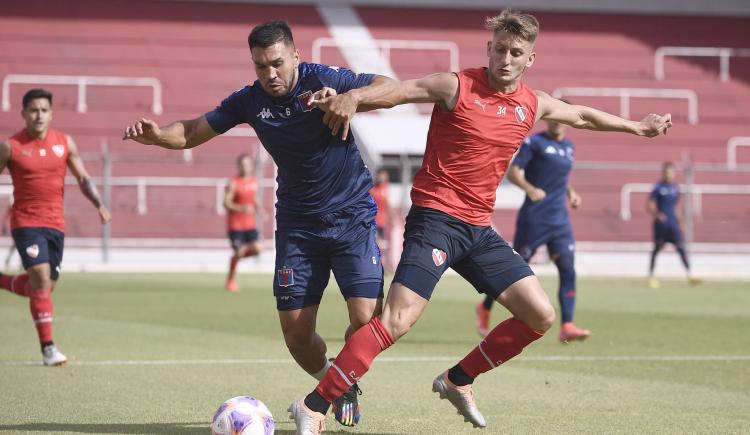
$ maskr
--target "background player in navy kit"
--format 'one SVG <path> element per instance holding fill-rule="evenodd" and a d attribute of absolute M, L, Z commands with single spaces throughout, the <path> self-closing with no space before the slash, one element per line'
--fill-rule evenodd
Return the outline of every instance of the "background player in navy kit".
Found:
<path fill-rule="evenodd" d="M 518 214 L 513 246 L 527 263 L 541 245 L 546 245 L 550 258 L 555 264 L 559 273 L 559 289 L 558 296 L 562 322 L 559 338 L 562 342 L 588 338 L 590 331 L 576 327 L 573 322 L 576 293 L 576 277 L 574 265 L 574 250 L 575 242 L 566 205 L 568 201 L 574 210 L 581 204 L 581 198 L 570 185 L 568 179 L 573 166 L 574 144 L 564 136 L 567 125 L 547 120 L 547 131 L 536 134 L 525 140 L 508 171 L 508 179 L 526 192 L 526 198 Z M 477 306 L 477 331 L 484 337 L 489 331 L 489 315 L 494 298 L 486 297 L 484 302 Z"/>
<path fill-rule="evenodd" d="M 318 380 L 323 377 L 330 364 L 326 357 L 326 343 L 315 331 L 318 307 L 332 270 L 348 306 L 350 325 L 347 336 L 381 312 L 383 292 L 383 271 L 377 246 L 375 222 L 376 206 L 369 192 L 373 182 L 351 135 L 346 139 L 333 135 L 323 121 L 324 112 L 307 103 L 314 97 L 325 97 L 328 88 L 340 93 L 386 80 L 370 74 L 356 74 L 346 69 L 300 62 L 289 25 L 281 20 L 257 25 L 247 38 L 258 79 L 252 84 L 234 92 L 213 110 L 195 119 L 175 122 L 163 128 L 150 120 L 143 119 L 126 128 L 123 138 L 171 149 L 192 148 L 242 123 L 250 124 L 278 167 L 276 254 L 276 278 L 273 285 L 282 330 L 286 344 L 298 364 Z M 354 384 L 341 402 L 333 404 L 336 419 L 343 424 L 354 425 L 360 419 L 356 399 L 358 387 Z"/>
<path fill-rule="evenodd" d="M 653 228 L 654 246 L 651 254 L 648 285 L 652 288 L 658 288 L 661 283 L 654 277 L 654 273 L 656 256 L 666 243 L 672 243 L 679 254 L 687 273 L 690 284 L 698 284 L 702 281 L 691 274 L 689 262 L 684 244 L 676 207 L 680 196 L 679 187 L 674 183 L 675 173 L 675 165 L 671 162 L 665 162 L 662 169 L 662 178 L 654 187 L 647 203 L 647 211 L 654 217 Z"/>

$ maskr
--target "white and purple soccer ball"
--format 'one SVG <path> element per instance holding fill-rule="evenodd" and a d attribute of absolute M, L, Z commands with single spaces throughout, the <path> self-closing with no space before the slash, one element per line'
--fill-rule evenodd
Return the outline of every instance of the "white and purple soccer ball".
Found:
<path fill-rule="evenodd" d="M 211 427 L 212 431 L 212 435 L 273 435 L 275 428 L 274 418 L 268 408 L 259 400 L 253 397 L 247 396 L 238 396 L 225 401 L 218 409 L 214 415 Z"/>

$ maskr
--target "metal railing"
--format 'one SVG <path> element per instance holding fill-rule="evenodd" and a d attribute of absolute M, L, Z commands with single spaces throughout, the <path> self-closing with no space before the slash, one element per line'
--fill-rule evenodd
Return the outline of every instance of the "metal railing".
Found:
<path fill-rule="evenodd" d="M 727 167 L 732 170 L 737 169 L 737 148 L 741 146 L 750 146 L 750 137 L 735 136 L 729 139 L 727 143 Z"/>
<path fill-rule="evenodd" d="M 665 80 L 664 57 L 669 56 L 696 57 L 718 57 L 720 66 L 719 71 L 720 80 L 724 82 L 728 81 L 730 77 L 729 70 L 729 60 L 731 56 L 740 57 L 750 57 L 750 49 L 721 47 L 686 47 L 664 46 L 657 49 L 654 55 L 654 75 L 657 80 Z"/>
<path fill-rule="evenodd" d="M 707 194 L 720 194 L 724 195 L 731 194 L 750 194 L 750 185 L 701 184 L 691 184 L 693 185 L 679 184 L 680 191 L 693 197 L 693 204 L 695 215 L 699 217 L 702 213 L 702 195 Z M 650 193 L 653 189 L 654 183 L 627 183 L 621 187 L 620 196 L 620 216 L 622 220 L 627 221 L 632 218 L 630 197 L 632 193 Z"/>
<path fill-rule="evenodd" d="M 683 99 L 687 100 L 688 106 L 688 120 L 690 124 L 697 124 L 698 120 L 698 98 L 695 91 L 688 89 L 633 88 L 606 88 L 584 87 L 564 87 L 553 90 L 552 97 L 559 98 L 566 96 L 599 97 L 620 97 L 620 117 L 630 119 L 630 97 L 651 98 Z"/>
<path fill-rule="evenodd" d="M 161 83 L 158 79 L 151 77 L 134 77 L 100 76 L 54 75 L 14 74 L 5 75 L 2 84 L 2 111 L 10 111 L 10 85 L 16 84 L 74 85 L 78 87 L 78 94 L 76 109 L 79 113 L 86 113 L 88 108 L 86 103 L 87 95 L 87 86 L 139 86 L 152 88 L 152 112 L 158 115 L 163 112 L 162 99 L 162 88 Z"/>
<path fill-rule="evenodd" d="M 374 42 L 377 47 L 382 50 L 384 55 L 390 64 L 391 49 L 420 50 L 448 51 L 449 55 L 449 65 L 451 71 L 459 71 L 459 49 L 457 44 L 451 41 L 402 40 L 380 39 L 375 39 Z M 312 62 L 321 64 L 322 54 L 323 47 L 337 48 L 342 44 L 333 38 L 322 37 L 314 40 L 312 46 Z M 353 41 L 345 43 L 347 47 L 370 47 L 369 43 Z"/>

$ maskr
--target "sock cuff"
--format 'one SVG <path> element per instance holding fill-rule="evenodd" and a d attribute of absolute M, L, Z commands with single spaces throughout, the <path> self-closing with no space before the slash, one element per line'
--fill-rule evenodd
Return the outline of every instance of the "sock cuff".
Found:
<path fill-rule="evenodd" d="M 546 332 L 538 331 L 528 326 L 525 322 L 521 321 L 514 317 L 515 318 L 508 319 L 508 321 L 513 323 L 514 326 L 517 331 L 523 333 L 531 342 L 538 339 L 545 335 Z"/>
<path fill-rule="evenodd" d="M 368 324 L 371 329 L 381 348 L 382 351 L 393 345 L 395 341 L 393 339 L 390 334 L 380 320 L 379 317 L 374 317 Z"/>
<path fill-rule="evenodd" d="M 314 373 L 310 375 L 316 379 L 316 380 L 321 381 L 330 367 L 331 367 L 331 363 L 327 358 L 324 365 L 322 369 L 315 373 Z"/>

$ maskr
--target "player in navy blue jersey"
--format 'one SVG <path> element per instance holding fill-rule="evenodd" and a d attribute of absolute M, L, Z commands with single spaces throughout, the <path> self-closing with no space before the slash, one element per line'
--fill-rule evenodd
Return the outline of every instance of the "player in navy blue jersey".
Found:
<path fill-rule="evenodd" d="M 326 356 L 326 343 L 315 331 L 318 307 L 332 271 L 348 307 L 350 324 L 346 337 L 381 313 L 383 292 L 383 270 L 376 240 L 376 206 L 369 192 L 373 185 L 370 174 L 361 157 L 353 136 L 334 135 L 323 121 L 324 113 L 311 104 L 313 97 L 322 98 L 329 92 L 345 93 L 350 90 L 380 83 L 385 78 L 369 74 L 356 74 L 346 69 L 301 62 L 289 26 L 284 21 L 273 21 L 256 26 L 247 38 L 257 77 L 255 82 L 232 93 L 214 109 L 195 119 L 175 122 L 162 128 L 151 120 L 143 119 L 127 127 L 122 138 L 170 149 L 192 148 L 244 122 L 250 125 L 278 167 L 276 215 L 276 272 L 273 287 L 282 330 L 287 347 L 299 365 L 316 379 L 321 379 L 331 365 Z M 334 407 L 335 417 L 342 424 L 353 426 L 360 420 L 357 399 L 358 388 L 355 384 Z"/>
<path fill-rule="evenodd" d="M 656 256 L 666 243 L 672 243 L 679 254 L 687 273 L 689 283 L 694 285 L 701 283 L 700 279 L 692 275 L 689 262 L 684 244 L 679 220 L 677 214 L 677 206 L 680 195 L 679 187 L 674 183 L 675 173 L 675 165 L 671 162 L 665 162 L 662 169 L 662 179 L 656 183 L 649 197 L 647 204 L 647 211 L 654 218 L 653 227 L 654 246 L 651 254 L 648 283 L 651 288 L 660 288 L 660 282 L 654 277 L 654 273 Z"/>
<path fill-rule="evenodd" d="M 566 204 L 575 209 L 581 204 L 581 198 L 568 182 L 574 159 L 574 144 L 565 135 L 566 125 L 548 120 L 546 131 L 534 135 L 524 141 L 508 172 L 508 179 L 526 192 L 526 198 L 518 214 L 513 245 L 515 250 L 528 262 L 540 246 L 546 245 L 550 259 L 555 263 L 559 273 L 559 288 L 558 295 L 562 323 L 558 338 L 563 342 L 585 339 L 590 335 L 590 331 L 576 327 L 573 322 L 576 294 L 576 277 L 574 264 L 575 242 Z M 484 302 L 477 305 L 477 328 L 480 335 L 486 336 L 489 331 L 489 316 L 494 299 L 487 296 Z"/>

